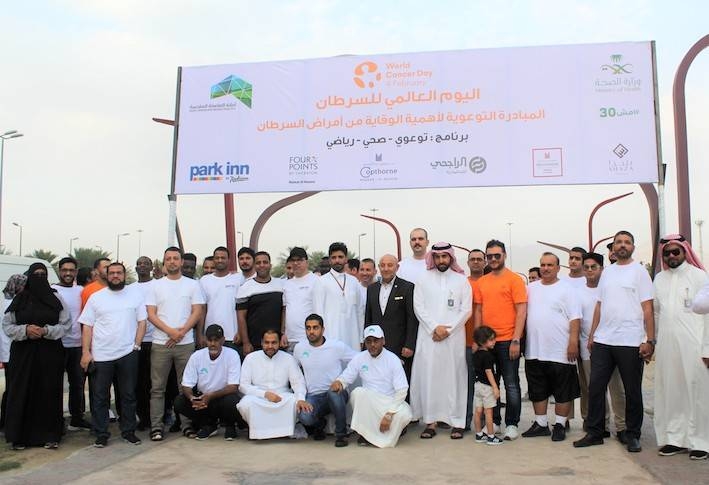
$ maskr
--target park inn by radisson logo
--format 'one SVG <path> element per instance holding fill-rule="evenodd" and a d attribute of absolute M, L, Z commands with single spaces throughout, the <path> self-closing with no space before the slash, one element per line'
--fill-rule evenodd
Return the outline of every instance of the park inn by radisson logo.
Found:
<path fill-rule="evenodd" d="M 231 183 L 244 181 L 248 180 L 250 172 L 250 164 L 239 164 L 231 162 L 221 163 L 217 162 L 211 163 L 190 165 L 189 170 L 190 182 L 203 182 L 226 181 Z"/>

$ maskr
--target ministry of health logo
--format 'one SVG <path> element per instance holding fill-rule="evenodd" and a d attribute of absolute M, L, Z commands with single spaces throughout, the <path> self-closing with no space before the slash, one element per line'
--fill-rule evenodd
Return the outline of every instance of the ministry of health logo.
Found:
<path fill-rule="evenodd" d="M 615 75 L 624 74 L 628 74 L 632 73 L 632 64 L 628 63 L 623 63 L 623 56 L 619 54 L 615 54 L 610 56 L 610 64 L 605 64 L 601 65 L 601 71 L 611 71 L 611 73 Z"/>
<path fill-rule="evenodd" d="M 212 99 L 227 95 L 232 95 L 249 108 L 252 106 L 252 96 L 253 86 L 248 82 L 234 75 L 231 75 L 211 87 L 211 92 L 210 97 Z"/>

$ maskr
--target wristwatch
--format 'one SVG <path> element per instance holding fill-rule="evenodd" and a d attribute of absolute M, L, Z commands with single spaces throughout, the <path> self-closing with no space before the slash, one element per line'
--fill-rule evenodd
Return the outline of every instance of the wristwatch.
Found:
<path fill-rule="evenodd" d="M 645 342 L 649 344 L 650 344 L 654 347 L 656 346 L 657 340 L 655 339 L 649 339 Z"/>
<path fill-rule="evenodd" d="M 134 343 L 133 350 L 138 351 L 140 351 L 141 350 L 141 346 L 137 344 L 135 344 Z"/>
<path fill-rule="evenodd" d="M 511 344 L 520 344 L 520 340 L 518 339 L 513 339 L 511 342 Z"/>

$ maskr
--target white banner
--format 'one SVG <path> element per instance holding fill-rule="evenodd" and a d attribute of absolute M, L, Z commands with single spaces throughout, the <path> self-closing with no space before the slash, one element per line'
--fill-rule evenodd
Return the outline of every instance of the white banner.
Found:
<path fill-rule="evenodd" d="M 176 193 L 230 193 L 561 184 L 656 183 L 658 172 L 651 42 L 627 43 L 413 53 L 182 68 L 176 161 Z"/>

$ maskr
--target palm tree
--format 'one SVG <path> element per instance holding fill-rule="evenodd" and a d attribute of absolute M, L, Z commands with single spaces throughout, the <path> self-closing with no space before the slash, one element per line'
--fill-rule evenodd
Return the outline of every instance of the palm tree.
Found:
<path fill-rule="evenodd" d="M 101 249 L 78 247 L 73 249 L 73 253 L 72 255 L 77 261 L 79 267 L 93 267 L 94 262 L 98 259 L 103 258 L 110 258 L 111 253 Z"/>
<path fill-rule="evenodd" d="M 32 252 L 26 255 L 26 257 L 30 257 L 44 260 L 52 264 L 58 257 L 56 254 L 49 250 L 37 249 Z"/>

